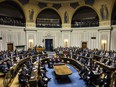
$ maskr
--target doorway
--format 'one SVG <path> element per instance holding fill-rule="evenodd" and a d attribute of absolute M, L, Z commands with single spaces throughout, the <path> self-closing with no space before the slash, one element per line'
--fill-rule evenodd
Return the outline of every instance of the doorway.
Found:
<path fill-rule="evenodd" d="M 45 39 L 45 47 L 46 51 L 53 51 L 53 39 Z"/>
<path fill-rule="evenodd" d="M 82 48 L 87 48 L 87 42 L 82 42 Z"/>
<path fill-rule="evenodd" d="M 13 51 L 13 43 L 7 43 L 7 50 L 12 51 Z"/>

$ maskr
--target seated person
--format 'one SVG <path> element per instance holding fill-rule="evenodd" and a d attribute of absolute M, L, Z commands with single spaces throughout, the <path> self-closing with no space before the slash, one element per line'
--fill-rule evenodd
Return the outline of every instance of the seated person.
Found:
<path fill-rule="evenodd" d="M 45 64 L 40 64 L 38 69 L 41 70 L 45 71 L 46 73 L 47 71 L 47 70 L 45 66 Z"/>
<path fill-rule="evenodd" d="M 76 59 L 77 60 L 79 61 L 80 57 L 78 53 Z"/>
<path fill-rule="evenodd" d="M 81 77 L 82 79 L 83 77 L 83 76 L 86 71 L 85 65 L 84 67 L 83 65 L 79 73 L 79 74 Z"/>
<path fill-rule="evenodd" d="M 107 50 L 106 53 L 105 52 L 104 56 L 107 57 L 109 56 L 109 52 Z"/>
<path fill-rule="evenodd" d="M 103 59 L 102 63 L 106 63 L 107 61 L 107 59 Z"/>
<path fill-rule="evenodd" d="M 116 67 L 116 61 L 114 60 L 113 60 L 110 66 L 112 67 Z"/>
<path fill-rule="evenodd" d="M 85 57 L 89 57 L 89 53 L 87 51 L 85 54 Z"/>
<path fill-rule="evenodd" d="M 99 87 L 102 87 L 104 83 L 105 73 L 106 72 L 102 72 L 100 75 L 100 78 L 98 80 Z"/>
<path fill-rule="evenodd" d="M 13 65 L 12 61 L 8 59 L 7 64 L 9 70 L 12 65 L 13 67 Z"/>
<path fill-rule="evenodd" d="M 44 84 L 44 86 L 47 86 L 48 82 L 48 80 L 49 82 L 51 78 L 45 77 L 43 77 L 42 80 Z"/>
<path fill-rule="evenodd" d="M 51 58 L 48 60 L 48 66 L 49 68 L 53 68 L 53 62 Z"/>
<path fill-rule="evenodd" d="M 3 73 L 7 73 L 8 71 L 8 67 L 6 62 L 3 62 L 2 67 L 2 71 Z"/>
<path fill-rule="evenodd" d="M 58 63 L 61 61 L 59 57 L 60 56 L 56 56 L 55 60 L 57 64 Z"/>
<path fill-rule="evenodd" d="M 1 54 L 0 56 L 0 60 L 3 60 L 3 56 Z"/>
<path fill-rule="evenodd" d="M 96 65 L 95 72 L 100 74 L 101 72 L 99 64 L 97 67 Z"/>
<path fill-rule="evenodd" d="M 28 77 L 26 73 L 24 73 L 26 72 L 22 70 L 19 74 L 18 77 L 19 81 L 19 85 L 20 84 L 25 87 L 26 86 L 27 86 L 28 81 Z"/>
<path fill-rule="evenodd" d="M 111 77 L 110 73 L 108 72 L 107 72 L 104 77 L 104 87 L 110 87 Z"/>
<path fill-rule="evenodd" d="M 57 62 L 56 61 L 54 57 L 52 59 L 53 63 Z"/>
<path fill-rule="evenodd" d="M 47 87 L 48 81 L 50 81 L 51 78 L 49 78 L 46 76 L 46 72 L 42 70 L 41 69 L 40 81 L 43 87 Z"/>
<path fill-rule="evenodd" d="M 41 69 L 40 72 L 40 76 L 43 77 L 47 77 L 46 74 L 46 72 L 45 71 Z"/>
<path fill-rule="evenodd" d="M 107 66 L 110 61 L 110 59 L 106 59 L 108 60 L 105 62 L 105 63 Z"/>
<path fill-rule="evenodd" d="M 86 80 L 87 82 L 87 84 L 92 84 L 93 80 L 94 74 L 91 69 L 87 74 Z"/>
<path fill-rule="evenodd" d="M 29 70 L 26 66 L 26 65 L 22 67 L 22 71 L 21 72 L 28 77 L 29 80 L 30 75 L 29 77 L 30 73 L 30 71 Z"/>

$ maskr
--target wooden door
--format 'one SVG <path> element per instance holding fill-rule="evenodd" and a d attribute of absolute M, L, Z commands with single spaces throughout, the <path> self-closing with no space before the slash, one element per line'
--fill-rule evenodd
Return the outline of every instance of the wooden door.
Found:
<path fill-rule="evenodd" d="M 87 42 L 82 42 L 82 48 L 87 48 Z"/>
<path fill-rule="evenodd" d="M 45 39 L 45 45 L 46 51 L 53 51 L 53 39 Z"/>
<path fill-rule="evenodd" d="M 12 51 L 13 51 L 13 43 L 8 43 L 7 46 L 7 50 Z"/>

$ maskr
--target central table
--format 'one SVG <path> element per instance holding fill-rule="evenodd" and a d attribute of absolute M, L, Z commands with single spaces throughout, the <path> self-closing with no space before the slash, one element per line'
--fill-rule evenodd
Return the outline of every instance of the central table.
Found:
<path fill-rule="evenodd" d="M 57 63 L 59 64 L 54 64 L 53 69 L 54 67 L 55 74 L 59 76 L 66 76 L 72 74 L 72 72 L 68 67 L 66 64 L 62 63 Z"/>

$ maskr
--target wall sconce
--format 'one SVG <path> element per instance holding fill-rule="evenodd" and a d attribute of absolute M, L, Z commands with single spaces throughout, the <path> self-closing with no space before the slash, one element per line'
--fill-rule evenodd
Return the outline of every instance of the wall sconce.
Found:
<path fill-rule="evenodd" d="M 105 50 L 107 41 L 106 40 L 102 40 L 103 49 Z"/>
<path fill-rule="evenodd" d="M 33 39 L 29 39 L 29 47 L 32 48 L 33 46 Z"/>
<path fill-rule="evenodd" d="M 64 39 L 65 48 L 66 47 L 68 46 L 68 39 Z"/>

